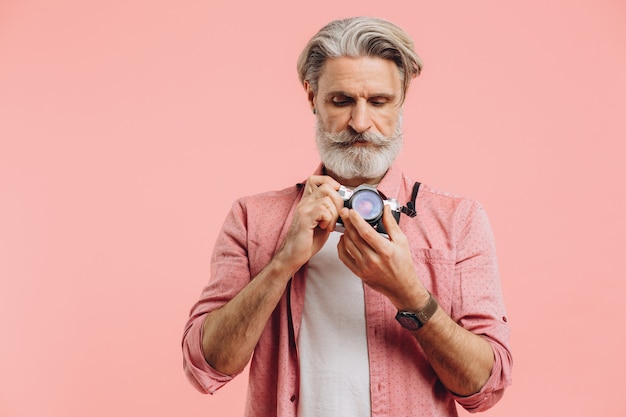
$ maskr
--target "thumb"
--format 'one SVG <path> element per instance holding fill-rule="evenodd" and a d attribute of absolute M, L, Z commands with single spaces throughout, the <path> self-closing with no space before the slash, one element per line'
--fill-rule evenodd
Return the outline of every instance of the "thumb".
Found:
<path fill-rule="evenodd" d="M 403 233 L 400 228 L 398 223 L 391 212 L 391 206 L 385 205 L 383 209 L 383 213 L 382 222 L 385 229 L 391 241 L 396 240 L 397 237 Z"/>

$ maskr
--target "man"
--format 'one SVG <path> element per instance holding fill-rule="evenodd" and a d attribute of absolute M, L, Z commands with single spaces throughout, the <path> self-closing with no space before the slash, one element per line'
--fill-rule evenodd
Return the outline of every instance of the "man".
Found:
<path fill-rule="evenodd" d="M 192 384 L 203 392 L 214 393 L 251 363 L 246 416 L 456 416 L 455 401 L 471 411 L 482 411 L 497 402 L 510 382 L 511 358 L 508 346 L 509 331 L 501 295 L 492 235 L 485 213 L 476 202 L 416 185 L 392 164 L 401 147 L 402 107 L 409 84 L 421 71 L 421 63 L 408 36 L 400 28 L 382 19 L 356 18 L 331 22 L 313 37 L 299 58 L 298 70 L 312 110 L 317 118 L 317 144 L 323 164 L 302 184 L 279 191 L 243 198 L 234 205 L 215 244 L 210 281 L 190 314 L 183 340 L 184 368 Z M 356 209 L 344 207 L 351 190 L 363 184 L 376 187 L 385 203 L 381 222 L 367 222 Z M 393 201 L 410 202 L 419 191 L 414 206 L 398 208 Z"/>

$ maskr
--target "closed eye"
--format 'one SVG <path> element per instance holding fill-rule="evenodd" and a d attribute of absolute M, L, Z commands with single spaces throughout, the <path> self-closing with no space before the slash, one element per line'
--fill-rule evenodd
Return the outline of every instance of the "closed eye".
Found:
<path fill-rule="evenodd" d="M 389 102 L 389 98 L 385 97 L 376 97 L 372 98 L 368 101 L 373 105 L 379 107 L 384 105 L 388 103 Z"/>
<path fill-rule="evenodd" d="M 343 107 L 349 105 L 353 102 L 353 99 L 349 97 L 345 96 L 336 96 L 338 97 L 333 97 L 332 102 L 333 105 L 337 107 Z"/>

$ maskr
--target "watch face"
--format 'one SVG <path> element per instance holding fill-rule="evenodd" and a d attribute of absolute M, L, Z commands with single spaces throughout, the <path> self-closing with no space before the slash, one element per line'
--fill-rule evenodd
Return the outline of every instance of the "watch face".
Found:
<path fill-rule="evenodd" d="M 418 319 L 414 313 L 398 312 L 396 319 L 403 328 L 414 331 L 419 329 L 422 326 Z"/>

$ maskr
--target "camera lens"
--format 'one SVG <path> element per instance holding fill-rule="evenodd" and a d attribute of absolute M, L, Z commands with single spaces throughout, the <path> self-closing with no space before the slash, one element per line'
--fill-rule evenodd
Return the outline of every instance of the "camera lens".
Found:
<path fill-rule="evenodd" d="M 377 220 L 382 215 L 383 207 L 383 202 L 381 196 L 375 191 L 366 189 L 357 191 L 353 196 L 351 200 L 351 207 L 355 210 L 367 221 Z"/>

